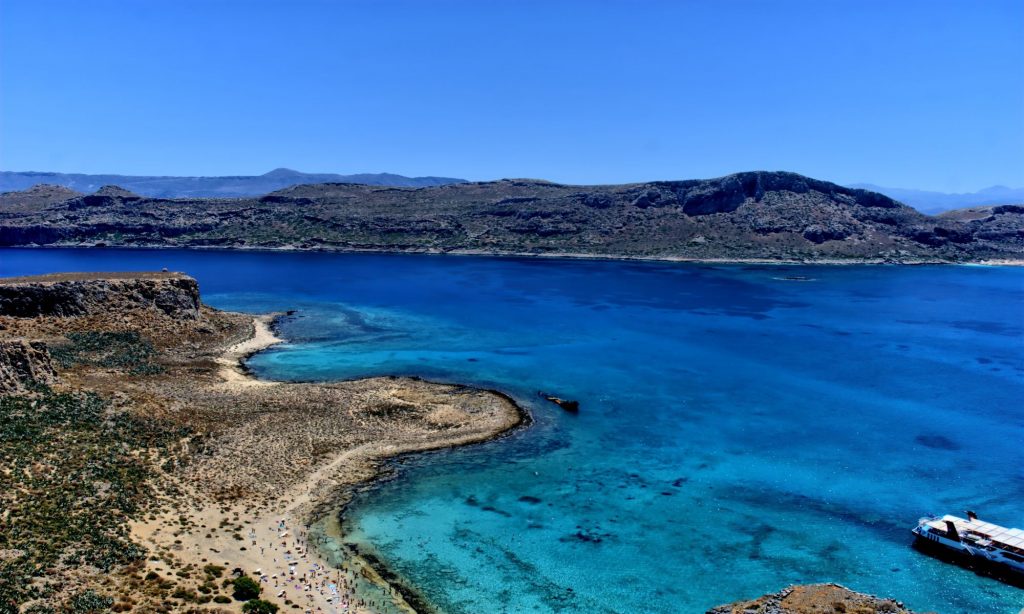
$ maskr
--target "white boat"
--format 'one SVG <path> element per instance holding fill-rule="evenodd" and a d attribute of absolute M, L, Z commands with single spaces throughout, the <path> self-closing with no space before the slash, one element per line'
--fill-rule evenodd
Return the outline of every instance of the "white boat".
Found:
<path fill-rule="evenodd" d="M 1004 527 L 980 520 L 974 512 L 967 511 L 967 519 L 951 515 L 921 518 L 912 532 L 916 537 L 915 544 L 921 549 L 940 556 L 944 555 L 967 566 L 993 572 L 998 577 L 1016 584 L 1024 579 L 1024 530 Z"/>

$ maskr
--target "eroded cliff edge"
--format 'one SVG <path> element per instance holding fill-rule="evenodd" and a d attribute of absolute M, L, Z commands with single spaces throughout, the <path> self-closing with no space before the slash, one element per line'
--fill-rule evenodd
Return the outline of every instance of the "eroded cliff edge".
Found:
<path fill-rule="evenodd" d="M 193 278 L 180 273 L 160 272 L 156 273 L 64 273 L 16 278 L 0 278 L 0 315 L 22 318 L 45 316 L 68 317 L 151 309 L 155 309 L 172 318 L 194 320 L 200 317 L 200 300 L 198 284 Z"/>

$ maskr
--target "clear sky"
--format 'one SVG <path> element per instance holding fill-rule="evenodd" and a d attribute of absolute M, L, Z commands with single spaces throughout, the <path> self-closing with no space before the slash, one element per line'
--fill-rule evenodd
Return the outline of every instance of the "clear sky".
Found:
<path fill-rule="evenodd" d="M 790 170 L 841 183 L 859 182 L 944 191 L 971 191 L 994 184 L 1024 186 L 1024 1 L 723 0 L 689 1 L 474 1 L 0 0 L 0 170 L 183 175 L 259 174 L 280 166 L 311 172 L 386 172 L 478 178 L 531 177 L 574 183 L 602 183 L 719 176 L 744 169 Z"/>

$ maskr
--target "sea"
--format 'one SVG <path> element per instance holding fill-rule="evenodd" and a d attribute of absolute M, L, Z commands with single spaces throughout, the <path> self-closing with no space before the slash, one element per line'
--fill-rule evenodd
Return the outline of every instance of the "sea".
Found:
<path fill-rule="evenodd" d="M 773 592 L 793 583 L 836 582 L 856 590 L 896 598 L 915 610 L 954 614 L 1017 614 L 1024 606 L 1024 591 L 914 551 L 910 531 L 921 516 L 975 510 L 984 521 L 1024 528 L 1024 269 L 1011 267 L 742 265 L 457 256 L 107 249 L 24 250 L 0 249 L 0 276 L 65 271 L 178 270 L 198 278 L 205 302 L 219 308 L 252 312 L 296 310 L 278 326 L 286 342 L 251 358 L 248 365 L 260 378 L 323 382 L 395 373 L 491 388 L 511 394 L 534 417 L 531 424 L 503 438 L 474 446 L 404 457 L 390 464 L 389 478 L 361 492 L 344 514 L 345 540 L 376 557 L 438 610 L 451 613 L 546 612 L 703 612 L 714 605 Z M 568 412 L 542 398 L 541 393 L 579 401 L 579 413 Z"/>

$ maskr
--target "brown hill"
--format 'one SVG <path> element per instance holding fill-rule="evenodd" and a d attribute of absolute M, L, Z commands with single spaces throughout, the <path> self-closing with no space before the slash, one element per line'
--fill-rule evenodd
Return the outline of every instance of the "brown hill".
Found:
<path fill-rule="evenodd" d="M 23 191 L 7 192 L 0 194 L 0 213 L 37 211 L 53 204 L 65 201 L 83 195 L 79 192 L 62 186 L 44 184 L 39 184 Z"/>
<path fill-rule="evenodd" d="M 604 186 L 569 186 L 534 180 L 509 180 L 448 185 L 416 189 L 348 184 L 299 185 L 256 198 L 224 199 L 153 199 L 113 191 L 77 197 L 36 210 L 9 210 L 4 204 L 10 193 L 0 197 L 0 245 L 80 245 L 367 250 L 444 253 L 476 253 L 741 260 L 943 261 L 965 262 L 995 259 L 1024 259 L 1024 208 L 1003 206 L 969 216 L 927 216 L 883 195 L 783 172 L 747 172 L 715 179 Z"/>

